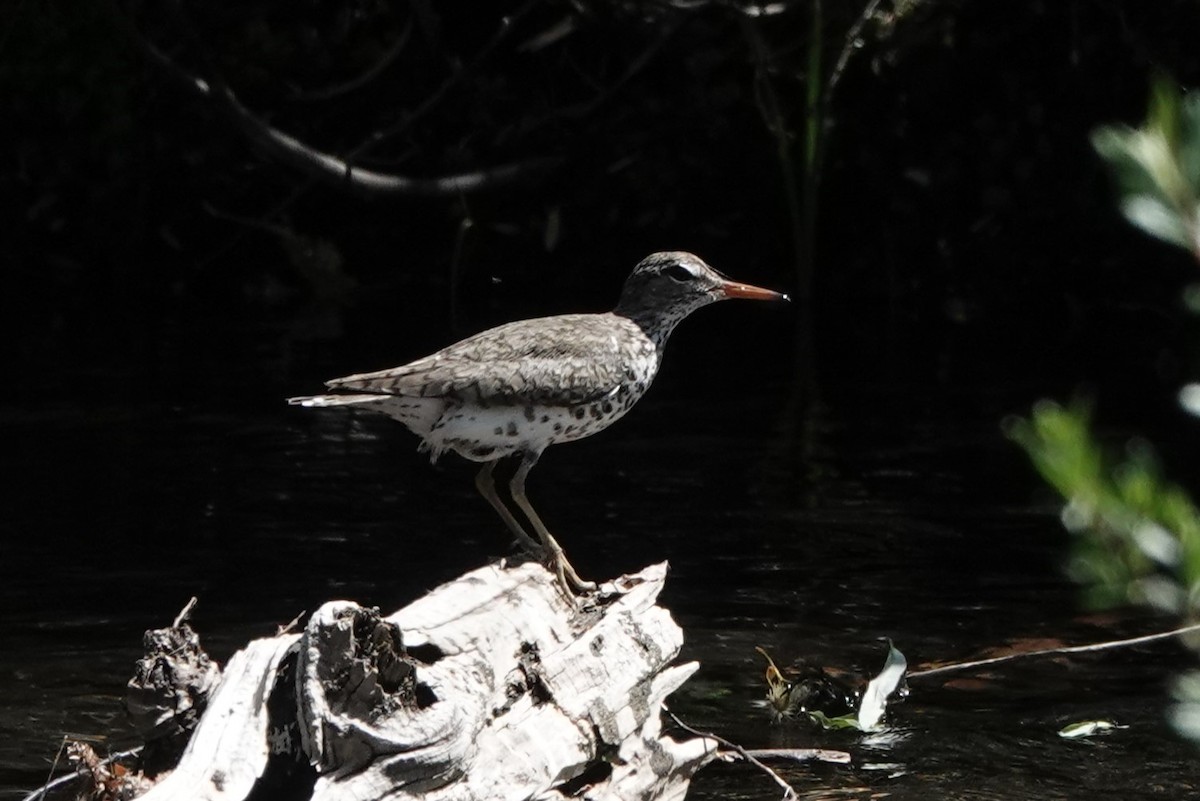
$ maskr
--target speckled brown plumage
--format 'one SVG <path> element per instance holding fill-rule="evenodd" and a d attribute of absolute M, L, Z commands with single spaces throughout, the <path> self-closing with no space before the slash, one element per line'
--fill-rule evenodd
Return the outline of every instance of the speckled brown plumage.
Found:
<path fill-rule="evenodd" d="M 327 381 L 329 389 L 452 400 L 461 403 L 566 406 L 588 403 L 604 397 L 629 380 L 632 372 L 657 357 L 655 344 L 631 319 L 610 313 L 606 314 L 572 314 L 516 321 L 478 333 L 431 355 L 399 367 Z"/>
<path fill-rule="evenodd" d="M 601 314 L 570 314 L 517 321 L 486 330 L 409 364 L 381 371 L 351 375 L 326 382 L 334 394 L 289 399 L 290 403 L 308 406 L 352 406 L 386 414 L 403 423 L 421 438 L 421 444 L 435 459 L 447 450 L 485 464 L 475 483 L 522 543 L 543 550 L 554 562 L 561 581 L 571 589 L 582 591 L 595 587 L 579 578 L 524 496 L 524 478 L 547 446 L 596 434 L 624 415 L 646 391 L 658 371 L 667 339 L 676 325 L 695 309 L 726 298 L 783 299 L 778 293 L 732 282 L 693 255 L 681 252 L 654 253 L 638 264 L 628 278 L 615 311 Z M 513 498 L 538 533 L 540 546 L 529 537 L 494 491 L 492 471 L 497 460 L 517 454 L 523 458 L 510 484 Z"/>

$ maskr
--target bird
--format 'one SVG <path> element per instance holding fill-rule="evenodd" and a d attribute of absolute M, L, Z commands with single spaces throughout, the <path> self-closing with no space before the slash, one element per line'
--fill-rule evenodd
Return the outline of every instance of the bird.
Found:
<path fill-rule="evenodd" d="M 288 398 L 289 404 L 305 407 L 346 407 L 382 413 L 402 423 L 421 439 L 419 450 L 429 452 L 432 462 L 448 451 L 483 465 L 474 479 L 477 490 L 495 510 L 519 543 L 552 566 L 563 589 L 580 596 L 597 590 L 596 583 L 582 579 L 525 495 L 526 478 L 548 446 L 594 435 L 623 417 L 646 392 L 660 367 L 666 343 L 678 323 L 698 308 L 730 298 L 786 302 L 785 294 L 731 280 L 689 252 L 673 251 L 652 253 L 636 265 L 625 282 L 617 305 L 611 312 L 566 314 L 513 321 L 478 333 L 400 367 L 327 380 L 328 394 Z M 538 538 L 531 537 L 496 492 L 493 469 L 506 456 L 520 459 L 509 484 L 510 494 Z"/>

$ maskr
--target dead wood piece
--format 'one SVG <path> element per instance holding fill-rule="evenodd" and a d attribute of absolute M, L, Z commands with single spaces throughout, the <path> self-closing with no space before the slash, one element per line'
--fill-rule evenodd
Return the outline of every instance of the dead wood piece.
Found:
<path fill-rule="evenodd" d="M 200 646 L 198 634 L 183 620 L 191 607 L 190 602 L 171 627 L 146 631 L 143 642 L 146 655 L 136 663 L 134 675 L 127 684 L 125 706 L 131 722 L 146 744 L 142 766 L 151 775 L 175 763 L 204 711 L 210 694 L 220 679 L 220 670 Z"/>
<path fill-rule="evenodd" d="M 304 748 L 319 769 L 346 773 L 359 770 L 379 754 L 393 751 L 386 738 L 371 731 L 372 723 L 416 704 L 414 663 L 404 652 L 402 633 L 394 623 L 382 619 L 377 609 L 367 609 L 345 601 L 326 603 L 311 618 L 302 637 L 297 689 L 301 707 L 300 732 Z"/>
<path fill-rule="evenodd" d="M 659 735 L 661 701 L 695 670 L 694 664 L 667 669 L 682 644 L 682 632 L 655 602 L 665 576 L 665 564 L 646 569 L 607 605 L 584 611 L 562 593 L 548 570 L 533 563 L 510 569 L 489 565 L 434 591 L 387 619 L 401 630 L 410 654 L 420 653 L 411 696 L 367 711 L 339 705 L 344 689 L 338 686 L 331 702 L 329 685 L 320 681 L 322 658 L 345 659 L 323 652 L 319 644 L 340 640 L 321 633 L 326 625 L 342 626 L 352 612 L 350 604 L 328 605 L 318 612 L 306 631 L 299 672 L 303 740 L 320 773 L 312 798 L 479 799 L 563 798 L 568 781 L 596 769 L 596 797 L 657 798 L 661 787 L 685 788 L 692 773 L 711 757 L 713 748 L 699 740 L 679 743 Z"/>
<path fill-rule="evenodd" d="M 661 716 L 656 712 L 646 718 L 640 731 L 626 739 L 618 751 L 618 756 L 611 777 L 589 789 L 587 796 L 594 801 L 624 801 L 629 798 L 653 799 L 657 801 L 681 801 L 686 795 L 691 779 L 695 773 L 715 756 L 715 743 L 702 737 L 679 741 L 661 735 Z M 698 663 L 690 663 L 670 669 L 655 677 L 646 700 L 656 710 L 662 709 L 667 696 L 684 683 L 698 669 Z"/>
<path fill-rule="evenodd" d="M 692 775 L 715 755 L 716 742 L 703 738 L 677 741 L 661 733 L 662 702 L 696 670 L 696 663 L 670 666 L 682 645 L 682 631 L 656 602 L 665 578 L 665 563 L 605 586 L 606 595 L 585 602 L 564 595 L 553 573 L 531 562 L 511 569 L 500 564 L 481 568 L 435 590 L 389 618 L 345 600 L 326 603 L 312 616 L 303 633 L 254 641 L 230 661 L 178 766 L 142 797 L 151 801 L 240 801 L 253 791 L 256 797 L 326 800 L 419 799 L 423 801 L 587 798 L 628 801 L 683 798 Z"/>
<path fill-rule="evenodd" d="M 140 798 L 149 801 L 192 799 L 196 801 L 239 801 L 247 796 L 266 767 L 269 749 L 267 701 L 273 688 L 280 663 L 299 638 L 297 634 L 253 641 L 229 660 L 222 678 L 211 697 L 206 711 L 175 769 Z"/>
<path fill-rule="evenodd" d="M 126 709 L 134 726 L 144 740 L 149 741 L 191 729 L 202 712 L 209 694 L 220 678 L 220 669 L 200 647 L 198 635 L 185 623 L 177 627 L 147 631 L 144 637 L 145 656 L 136 663 L 134 675 L 127 684 Z"/>

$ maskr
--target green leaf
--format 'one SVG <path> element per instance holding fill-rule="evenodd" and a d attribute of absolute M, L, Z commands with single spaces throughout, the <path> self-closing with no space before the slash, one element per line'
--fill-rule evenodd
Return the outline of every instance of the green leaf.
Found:
<path fill-rule="evenodd" d="M 1095 129 L 1091 136 L 1093 147 L 1109 166 L 1118 191 L 1118 204 L 1123 214 L 1132 224 L 1155 237 L 1190 250 L 1200 249 L 1200 94 L 1194 92 L 1182 97 L 1174 82 L 1159 77 L 1152 85 L 1146 123 L 1138 129 L 1121 126 L 1105 126 Z"/>
<path fill-rule="evenodd" d="M 1175 83 L 1164 75 L 1158 75 L 1152 82 L 1146 128 L 1157 132 L 1164 140 L 1170 152 L 1178 151 L 1180 144 L 1180 93 Z"/>
<path fill-rule="evenodd" d="M 1094 130 L 1091 136 L 1093 147 L 1102 158 L 1107 162 L 1116 184 L 1119 194 L 1123 196 L 1143 194 L 1152 195 L 1159 191 L 1153 176 L 1146 168 L 1139 157 L 1138 142 L 1139 132 L 1126 126 L 1104 126 Z"/>
<path fill-rule="evenodd" d="M 1179 133 L 1178 154 L 1180 169 L 1187 183 L 1191 187 L 1194 194 L 1200 196 L 1200 91 L 1192 91 L 1185 96 L 1180 105 L 1179 121 L 1180 129 Z"/>
<path fill-rule="evenodd" d="M 1182 734 L 1195 742 L 1200 742 L 1200 671 L 1192 671 L 1177 678 L 1173 690 L 1173 694 L 1177 702 L 1171 710 L 1170 719 L 1174 728 Z"/>
<path fill-rule="evenodd" d="M 850 728 L 857 729 L 861 729 L 857 717 L 853 714 L 848 714 L 830 718 L 823 713 L 817 710 L 806 710 L 805 713 L 816 723 L 826 730 L 838 730 Z"/>
<path fill-rule="evenodd" d="M 1127 195 L 1120 203 L 1120 209 L 1128 221 L 1150 235 L 1170 243 L 1186 248 L 1191 248 L 1191 239 L 1186 222 L 1176 211 L 1159 197 L 1146 194 Z"/>

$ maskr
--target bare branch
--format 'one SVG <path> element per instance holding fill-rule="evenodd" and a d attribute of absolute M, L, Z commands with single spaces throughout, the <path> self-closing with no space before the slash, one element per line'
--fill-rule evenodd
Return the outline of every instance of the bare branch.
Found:
<path fill-rule="evenodd" d="M 76 780 L 78 776 L 74 771 L 63 775 L 53 780 L 48 780 L 45 785 L 25 796 L 21 801 L 44 801 L 50 791 Z M 99 764 L 106 766 L 124 761 L 139 754 L 143 751 L 143 747 L 139 746 L 132 749 L 112 754 Z M 65 736 L 50 769 L 51 776 L 57 766 L 61 754 L 65 749 L 69 739 Z"/>
<path fill-rule="evenodd" d="M 267 155 L 327 184 L 369 197 L 392 195 L 420 197 L 450 197 L 490 188 L 544 172 L 562 161 L 557 157 L 543 157 L 452 175 L 424 178 L 375 171 L 356 166 L 352 161 L 370 147 L 404 129 L 435 104 L 462 73 L 458 72 L 400 124 L 374 133 L 345 158 L 318 150 L 268 123 L 242 104 L 232 89 L 216 74 L 209 80 L 193 75 L 144 37 L 130 24 L 131 33 L 148 56 L 194 93 L 216 102 L 251 142 Z M 498 33 L 479 54 L 480 60 L 499 42 L 511 27 L 513 17 L 508 17 Z M 523 13 L 532 5 L 528 2 L 517 14 Z"/>
<path fill-rule="evenodd" d="M 714 740 L 726 749 L 735 753 L 765 773 L 783 790 L 785 799 L 796 799 L 797 795 L 793 787 L 776 772 L 756 758 L 751 753 L 741 746 L 715 734 L 698 730 L 685 723 L 672 712 L 664 707 L 664 711 L 672 720 L 675 724 L 685 731 L 693 735 Z"/>
<path fill-rule="evenodd" d="M 260 149 L 284 163 L 328 183 L 369 196 L 385 194 L 432 197 L 457 195 L 492 187 L 535 172 L 543 171 L 560 162 L 558 158 L 541 158 L 464 173 L 433 178 L 415 178 L 392 173 L 378 172 L 355 166 L 351 162 L 310 147 L 294 137 L 266 123 L 243 106 L 229 87 L 222 87 L 217 95 L 242 130 Z"/>
<path fill-rule="evenodd" d="M 1019 659 L 1043 656 L 1091 652 L 1150 643 L 1200 631 L 1200 622 L 1159 633 L 1132 638 L 1084 645 L 1053 648 L 1010 654 L 991 658 L 941 666 L 924 670 L 913 671 L 906 674 L 907 679 L 926 677 L 945 673 L 965 671 Z"/>
<path fill-rule="evenodd" d="M 324 89 L 305 91 L 296 91 L 293 98 L 302 102 L 316 102 L 329 100 L 349 93 L 371 82 L 396 60 L 408 42 L 414 27 L 413 21 L 411 18 L 401 33 L 379 60 L 353 79 Z"/>
<path fill-rule="evenodd" d="M 852 759 L 848 752 L 825 749 L 795 748 L 775 748 L 773 749 L 747 749 L 746 753 L 760 759 L 783 759 L 802 762 L 807 761 L 819 761 L 838 764 L 848 764 Z"/>
<path fill-rule="evenodd" d="M 410 113 L 389 127 L 373 133 L 361 144 L 350 152 L 346 160 L 352 161 L 368 149 L 407 130 L 417 120 L 424 116 L 447 94 L 450 89 L 482 64 L 515 27 L 518 21 L 524 17 L 532 8 L 536 0 L 528 0 L 513 13 L 502 18 L 501 23 L 489 41 L 485 43 L 468 65 L 459 69 L 445 79 L 437 89 Z"/>
<path fill-rule="evenodd" d="M 825 89 L 825 104 L 829 103 L 836 87 L 853 53 L 860 45 L 859 38 L 866 22 L 873 17 L 880 3 L 880 0 L 870 0 L 847 33 L 837 61 L 828 78 Z"/>

